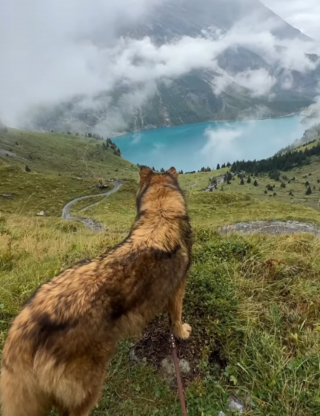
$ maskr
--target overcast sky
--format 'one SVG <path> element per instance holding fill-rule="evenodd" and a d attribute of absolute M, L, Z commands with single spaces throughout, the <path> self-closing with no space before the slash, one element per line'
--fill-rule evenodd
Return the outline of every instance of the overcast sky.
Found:
<path fill-rule="evenodd" d="M 320 18 L 320 0 L 262 0 L 263 3 L 289 23 L 300 30 L 305 34 L 316 39 L 320 39 L 320 26 L 319 22 Z"/>
<path fill-rule="evenodd" d="M 230 47 L 237 45 L 257 53 L 271 66 L 278 66 L 284 70 L 280 86 L 284 89 L 290 89 L 293 81 L 290 71 L 294 70 L 306 73 L 314 69 L 315 65 L 306 58 L 306 53 L 314 52 L 320 54 L 320 49 L 314 50 L 315 45 L 297 40 L 276 40 L 269 31 L 278 23 L 269 19 L 264 22 L 248 16 L 235 24 L 228 33 L 218 32 L 215 37 L 195 37 L 185 36 L 178 40 L 161 45 L 154 44 L 150 38 L 140 39 L 115 39 L 115 28 L 120 24 L 126 24 L 138 19 L 159 2 L 176 0 L 58 0 L 54 1 L 36 0 L 0 0 L 0 118 L 11 127 L 23 124 L 24 120 L 33 118 L 26 110 L 39 106 L 43 109 L 80 96 L 84 97 L 80 104 L 82 110 L 90 107 L 99 111 L 100 101 L 93 99 L 102 91 L 112 97 L 113 88 L 130 86 L 130 92 L 123 95 L 119 104 L 125 120 L 128 112 L 132 114 L 132 109 L 141 106 L 157 92 L 157 82 L 169 82 L 193 70 L 207 69 L 220 75 L 212 81 L 212 87 L 217 95 L 234 83 L 249 90 L 254 97 L 263 96 L 267 98 L 276 82 L 274 75 L 262 67 L 254 70 L 245 70 L 236 74 L 219 68 L 217 57 Z M 320 38 L 320 31 L 317 27 L 317 20 L 320 16 L 320 0 L 262 0 L 273 10 L 311 36 Z M 124 123 L 118 108 L 115 114 L 108 110 L 107 123 Z M 113 103 L 107 98 L 102 103 L 105 109 Z M 306 23 L 307 15 L 314 24 Z M 292 21 L 295 16 L 301 22 Z M 310 5 L 310 10 L 301 4 Z M 315 31 L 319 31 L 319 36 L 315 36 Z M 292 14 L 291 20 L 286 13 Z"/>

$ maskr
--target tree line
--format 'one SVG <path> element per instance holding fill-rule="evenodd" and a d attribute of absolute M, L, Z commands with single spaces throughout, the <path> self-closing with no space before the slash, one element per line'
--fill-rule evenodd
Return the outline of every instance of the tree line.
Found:
<path fill-rule="evenodd" d="M 256 174 L 262 173 L 271 172 L 287 171 L 297 167 L 305 165 L 310 164 L 310 158 L 313 156 L 320 156 L 320 143 L 318 145 L 310 149 L 289 152 L 285 154 L 280 155 L 276 155 L 268 159 L 264 159 L 259 161 L 237 161 L 232 164 L 230 169 L 232 173 L 236 173 L 244 171 L 249 173 Z"/>

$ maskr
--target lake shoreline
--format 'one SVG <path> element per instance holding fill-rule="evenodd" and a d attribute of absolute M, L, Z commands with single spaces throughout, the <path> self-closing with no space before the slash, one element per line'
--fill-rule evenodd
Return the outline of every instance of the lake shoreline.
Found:
<path fill-rule="evenodd" d="M 220 121 L 197 123 L 161 128 L 144 130 L 123 135 L 112 139 L 119 147 L 124 158 L 137 164 L 151 166 L 159 170 L 175 166 L 178 170 L 189 171 L 197 171 L 203 167 L 215 168 L 218 164 L 231 163 L 237 160 L 258 160 L 267 158 L 272 156 L 281 149 L 300 139 L 303 135 L 305 128 L 301 123 L 301 116 L 293 115 L 274 119 L 247 120 L 235 121 Z"/>
<path fill-rule="evenodd" d="M 300 111 L 299 113 L 289 113 L 291 114 L 275 117 L 270 117 L 251 119 L 226 120 L 222 119 L 216 120 L 210 120 L 199 122 L 174 125 L 156 126 L 147 126 L 146 128 L 142 129 L 135 130 L 123 132 L 117 135 L 109 135 L 113 139 L 118 139 L 129 134 L 136 134 L 149 131 L 156 130 L 186 126 L 190 126 L 207 123 L 230 123 L 249 122 L 269 120 L 282 119 L 293 117 L 302 116 Z"/>

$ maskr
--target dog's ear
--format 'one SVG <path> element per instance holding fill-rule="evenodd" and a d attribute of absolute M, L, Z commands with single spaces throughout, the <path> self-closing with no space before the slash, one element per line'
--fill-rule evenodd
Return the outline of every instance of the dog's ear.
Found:
<path fill-rule="evenodd" d="M 170 174 L 172 177 L 177 178 L 178 178 L 178 173 L 174 167 L 171 167 L 166 173 Z"/>
<path fill-rule="evenodd" d="M 150 168 L 146 166 L 142 166 L 140 169 L 140 185 L 142 185 L 148 181 L 150 180 L 151 176 L 153 176 L 154 173 L 153 172 Z"/>

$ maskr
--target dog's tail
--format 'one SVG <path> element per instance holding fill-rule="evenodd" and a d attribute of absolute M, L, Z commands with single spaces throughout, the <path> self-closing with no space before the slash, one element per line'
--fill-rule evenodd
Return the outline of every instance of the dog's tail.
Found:
<path fill-rule="evenodd" d="M 15 374 L 3 367 L 1 371 L 0 380 L 0 402 L 2 406 L 2 413 L 0 412 L 3 416 L 42 416 L 50 411 L 51 404 L 45 394 L 41 392 L 33 375 L 31 374 Z"/>

